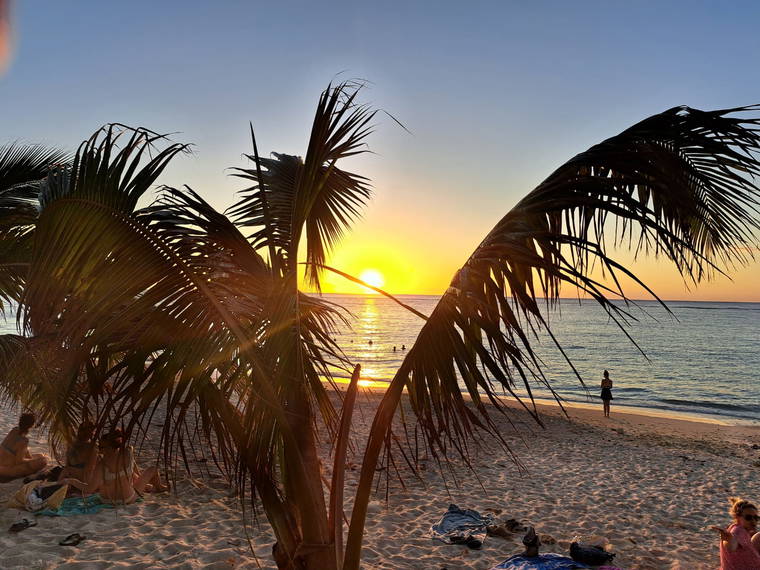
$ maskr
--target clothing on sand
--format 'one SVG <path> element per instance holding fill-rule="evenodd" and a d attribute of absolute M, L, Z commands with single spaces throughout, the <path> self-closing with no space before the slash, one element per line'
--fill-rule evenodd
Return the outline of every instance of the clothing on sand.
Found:
<path fill-rule="evenodd" d="M 479 548 L 487 536 L 487 527 L 493 523 L 493 517 L 489 515 L 482 516 L 478 511 L 470 509 L 460 509 L 456 504 L 450 504 L 448 510 L 436 524 L 432 525 L 430 530 L 431 538 L 450 544 L 465 544 L 473 548 Z"/>

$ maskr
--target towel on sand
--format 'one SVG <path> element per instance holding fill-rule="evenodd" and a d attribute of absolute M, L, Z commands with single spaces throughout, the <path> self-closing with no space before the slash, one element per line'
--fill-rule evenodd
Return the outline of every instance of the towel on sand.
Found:
<path fill-rule="evenodd" d="M 114 508 L 113 504 L 103 502 L 100 495 L 97 494 L 85 497 L 73 497 L 67 498 L 55 509 L 49 508 L 37 513 L 38 515 L 55 516 L 69 516 L 96 513 L 103 509 L 110 508 Z"/>
<path fill-rule="evenodd" d="M 587 569 L 592 567 L 575 561 L 568 557 L 552 553 L 548 553 L 533 557 L 528 557 L 521 555 L 515 555 L 510 557 L 500 564 L 494 567 L 492 570 L 500 569 L 519 570 L 566 570 Z"/>
<path fill-rule="evenodd" d="M 448 544 L 465 544 L 472 548 L 479 548 L 485 539 L 487 532 L 486 527 L 493 523 L 493 517 L 489 515 L 483 516 L 477 511 L 470 509 L 460 509 L 456 504 L 450 504 L 448 510 L 436 524 L 432 525 L 430 532 L 432 538 L 436 539 Z"/>

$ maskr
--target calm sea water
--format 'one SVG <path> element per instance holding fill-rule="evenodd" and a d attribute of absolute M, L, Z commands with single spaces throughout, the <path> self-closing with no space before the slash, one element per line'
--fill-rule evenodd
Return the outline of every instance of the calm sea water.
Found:
<path fill-rule="evenodd" d="M 568 401 L 600 404 L 598 397 L 602 371 L 607 368 L 614 383 L 614 406 L 639 408 L 643 411 L 662 411 L 760 423 L 760 303 L 668 302 L 672 316 L 655 302 L 640 301 L 640 309 L 631 309 L 638 320 L 627 329 L 647 356 L 642 355 L 594 301 L 568 300 L 561 301 L 559 309 L 550 314 L 553 331 L 589 388 L 590 397 L 548 338 L 541 339 L 538 351 L 545 364 L 544 370 L 553 387 Z M 388 382 L 404 357 L 401 345 L 411 346 L 424 321 L 386 298 L 377 296 L 325 295 L 329 300 L 341 304 L 353 314 L 352 330 L 341 330 L 337 338 L 340 345 L 353 362 L 362 364 L 364 378 Z M 401 296 L 402 301 L 429 315 L 438 299 L 432 296 Z M 546 391 L 537 389 L 537 397 L 551 397 Z"/>
<path fill-rule="evenodd" d="M 553 331 L 590 389 L 588 394 L 547 337 L 535 346 L 545 364 L 544 371 L 553 386 L 566 401 L 599 404 L 598 394 L 602 371 L 608 369 L 615 385 L 613 406 L 638 407 L 643 411 L 662 411 L 760 423 L 760 303 L 669 302 L 672 317 L 655 302 L 640 301 L 641 310 L 632 309 L 639 320 L 630 326 L 629 332 L 646 354 L 645 358 L 593 301 L 562 300 L 559 310 L 550 315 Z M 325 295 L 329 300 L 343 306 L 352 313 L 351 328 L 338 331 L 338 342 L 352 362 L 361 364 L 364 378 L 381 382 L 391 380 L 405 353 L 401 346 L 411 347 L 423 323 L 420 318 L 385 297 L 362 295 Z M 434 296 L 400 296 L 403 301 L 425 314 L 430 314 L 438 299 Z M 9 323 L 0 322 L 1 332 L 15 332 L 12 313 Z M 549 399 L 549 394 L 536 385 L 534 395 Z"/>

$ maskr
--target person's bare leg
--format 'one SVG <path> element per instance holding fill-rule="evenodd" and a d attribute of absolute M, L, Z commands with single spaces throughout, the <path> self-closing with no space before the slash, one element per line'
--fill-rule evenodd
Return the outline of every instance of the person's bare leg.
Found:
<path fill-rule="evenodd" d="M 26 459 L 14 465 L 8 466 L 0 466 L 0 480 L 7 482 L 16 479 L 35 474 L 42 470 L 46 467 L 48 459 L 44 454 L 36 454 L 30 459 Z"/>
<path fill-rule="evenodd" d="M 145 492 L 146 490 L 152 492 L 160 492 L 168 490 L 170 488 L 161 482 L 158 470 L 156 467 L 151 467 L 142 471 L 140 475 L 135 482 L 134 487 L 137 492 L 141 494 Z"/>

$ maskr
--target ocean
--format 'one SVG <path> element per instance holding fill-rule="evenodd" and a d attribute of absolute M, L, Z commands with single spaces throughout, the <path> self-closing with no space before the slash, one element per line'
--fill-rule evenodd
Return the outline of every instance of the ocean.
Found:
<path fill-rule="evenodd" d="M 669 301 L 671 315 L 655 301 L 639 301 L 631 310 L 637 319 L 628 329 L 646 356 L 637 349 L 593 300 L 564 299 L 549 316 L 553 331 L 588 387 L 586 391 L 548 337 L 541 337 L 535 345 L 544 365 L 544 372 L 554 388 L 568 403 L 601 405 L 599 386 L 604 368 L 608 370 L 614 383 L 612 406 L 653 415 L 665 414 L 740 423 L 760 424 L 760 303 L 735 303 Z M 350 328 L 342 328 L 336 338 L 350 360 L 362 365 L 362 379 L 378 382 L 389 382 L 408 348 L 412 345 L 423 323 L 421 319 L 385 297 L 370 295 L 330 295 L 326 298 L 345 307 L 353 315 Z M 425 314 L 430 314 L 439 297 L 403 295 L 399 299 Z M 534 394 L 538 398 L 552 398 L 548 392 L 537 385 Z"/>
<path fill-rule="evenodd" d="M 589 388 L 587 393 L 547 336 L 533 344 L 545 365 L 544 371 L 551 384 L 563 399 L 572 404 L 601 406 L 599 385 L 603 370 L 607 368 L 614 383 L 612 409 L 619 407 L 656 415 L 661 414 L 722 420 L 727 422 L 760 424 L 760 303 L 668 302 L 672 316 L 654 301 L 638 301 L 639 309 L 631 309 L 638 320 L 627 329 L 647 356 L 642 355 L 594 301 L 564 299 L 550 317 L 553 331 Z M 392 378 L 406 352 L 404 348 L 412 345 L 423 323 L 419 317 L 382 296 L 327 294 L 327 299 L 344 307 L 351 313 L 350 328 L 344 327 L 336 334 L 337 341 L 351 362 L 362 364 L 362 379 L 381 385 Z M 430 314 L 439 297 L 434 296 L 400 295 L 399 299 L 425 314 Z M 14 312 L 8 311 L 9 322 L 0 321 L 0 332 L 15 332 Z M 550 399 L 551 395 L 539 385 L 533 391 L 537 399 Z M 524 388 L 518 387 L 518 393 L 525 395 Z"/>

